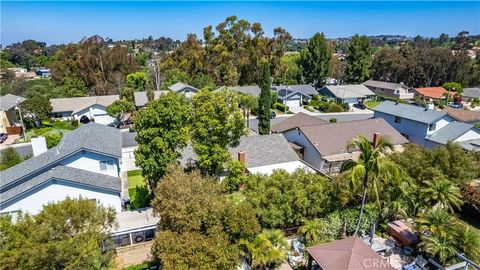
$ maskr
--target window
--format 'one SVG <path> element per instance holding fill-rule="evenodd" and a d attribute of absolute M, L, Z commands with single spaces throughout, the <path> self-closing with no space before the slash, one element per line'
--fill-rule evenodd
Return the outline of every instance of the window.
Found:
<path fill-rule="evenodd" d="M 397 123 L 401 123 L 401 118 L 399 116 L 395 116 L 395 118 L 394 122 Z"/>
<path fill-rule="evenodd" d="M 113 160 L 109 160 L 105 161 L 101 161 L 99 162 L 100 164 L 100 170 L 102 171 L 113 170 L 114 168 L 114 164 Z"/>
<path fill-rule="evenodd" d="M 435 131 L 436 129 L 436 124 L 430 124 L 429 127 L 429 131 Z"/>

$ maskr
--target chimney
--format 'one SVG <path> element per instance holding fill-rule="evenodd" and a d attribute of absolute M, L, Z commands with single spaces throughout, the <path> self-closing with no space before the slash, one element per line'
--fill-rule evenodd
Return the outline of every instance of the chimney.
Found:
<path fill-rule="evenodd" d="M 373 146 L 375 147 L 379 144 L 381 136 L 381 134 L 377 132 L 375 132 L 373 136 Z"/>
<path fill-rule="evenodd" d="M 37 137 L 35 138 L 31 138 L 31 143 L 33 152 L 33 156 L 37 156 L 47 151 L 47 146 L 45 137 Z"/>
<path fill-rule="evenodd" d="M 239 161 L 246 165 L 246 152 L 242 150 L 238 152 L 238 161 Z"/>

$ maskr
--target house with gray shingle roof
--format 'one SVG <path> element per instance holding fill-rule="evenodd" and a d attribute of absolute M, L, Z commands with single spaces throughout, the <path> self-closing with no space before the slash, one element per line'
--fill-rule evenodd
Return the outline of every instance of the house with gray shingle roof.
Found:
<path fill-rule="evenodd" d="M 134 91 L 135 105 L 137 108 L 137 109 L 141 108 L 146 107 L 148 102 L 147 93 L 146 91 L 136 91 L 135 93 Z M 169 91 L 164 90 L 160 90 L 162 91 L 153 91 L 154 93 L 154 100 L 156 100 L 159 98 L 161 94 L 167 93 Z"/>
<path fill-rule="evenodd" d="M 453 121 L 455 120 L 445 112 L 412 105 L 389 101 L 385 101 L 374 108 L 374 118 L 383 118 L 394 128 L 412 143 L 418 144 L 427 147 L 431 145 L 426 139 L 429 136 L 441 129 Z"/>
<path fill-rule="evenodd" d="M 196 88 L 187 84 L 180 82 L 178 82 L 167 88 L 170 90 L 178 93 L 182 93 L 185 94 L 186 97 L 191 97 L 200 90 Z"/>
<path fill-rule="evenodd" d="M 288 88 L 283 88 L 276 91 L 277 95 L 278 101 L 288 107 L 301 107 L 305 99 L 307 101 L 311 100 L 312 96 L 308 95 L 305 94 L 299 91 L 291 89 L 287 87 Z"/>
<path fill-rule="evenodd" d="M 273 90 L 277 91 L 283 89 L 290 89 L 290 90 L 299 92 L 305 95 L 310 96 L 317 95 L 318 93 L 317 89 L 313 86 L 308 84 L 304 84 L 302 85 L 278 85 L 271 87 L 274 89 Z"/>
<path fill-rule="evenodd" d="M 214 91 L 231 90 L 232 90 L 241 94 L 250 95 L 257 97 L 261 96 L 260 95 L 261 90 L 258 85 L 250 85 L 248 86 L 222 86 L 214 90 Z"/>
<path fill-rule="evenodd" d="M 301 160 L 289 143 L 282 134 L 272 134 L 268 135 L 256 135 L 241 137 L 239 146 L 228 148 L 233 160 L 238 160 L 245 163 L 246 168 L 249 173 L 254 173 L 269 174 L 278 169 L 283 169 L 288 172 L 292 172 L 300 168 L 310 171 L 314 171 L 311 167 Z M 188 145 L 182 153 L 180 164 L 185 167 L 190 167 L 194 166 L 197 158 L 192 146 Z"/>
<path fill-rule="evenodd" d="M 453 121 L 447 125 L 437 131 L 431 135 L 427 137 L 427 141 L 430 142 L 429 147 L 433 147 L 439 145 L 446 145 L 450 141 L 458 143 L 465 149 L 471 151 L 476 150 L 476 151 L 480 150 L 480 147 L 475 144 L 469 143 L 480 140 L 480 129 L 476 128 L 473 124 L 464 123 L 456 121 Z"/>
<path fill-rule="evenodd" d="M 480 88 L 478 87 L 473 87 L 471 88 L 464 88 L 462 93 L 462 97 L 467 101 L 469 101 L 476 98 L 479 99 L 480 99 Z"/>
<path fill-rule="evenodd" d="M 285 119 L 278 123 L 272 126 L 271 131 L 275 133 L 281 133 L 297 128 L 301 126 L 312 126 L 324 124 L 329 124 L 329 122 L 314 116 L 300 112 L 290 117 L 286 117 Z"/>
<path fill-rule="evenodd" d="M 406 86 L 402 83 L 394 83 L 379 81 L 372 80 L 368 80 L 363 83 L 364 85 L 377 95 L 391 97 L 404 100 L 414 99 L 414 92 L 413 88 Z"/>
<path fill-rule="evenodd" d="M 351 106 L 356 103 L 360 103 L 375 96 L 375 93 L 373 92 L 364 85 L 360 84 L 361 85 L 331 85 L 325 86 L 319 89 L 319 93 L 327 97 L 335 100 L 340 103 L 347 103 Z"/>
<path fill-rule="evenodd" d="M 53 118 L 59 118 L 63 120 L 67 120 L 71 119 L 82 120 L 82 118 L 93 119 L 97 123 L 107 125 L 115 122 L 115 118 L 108 115 L 106 108 L 115 101 L 119 99 L 119 95 L 108 95 L 106 96 L 93 96 L 83 97 L 61 98 L 50 99 L 52 110 Z"/>
<path fill-rule="evenodd" d="M 15 110 L 16 106 L 22 104 L 26 99 L 22 97 L 11 94 L 8 94 L 0 97 L 0 133 L 7 133 L 7 128 L 15 125 L 19 123 L 17 116 L 17 114 Z"/>
<path fill-rule="evenodd" d="M 346 148 L 347 143 L 353 139 L 357 138 L 361 135 L 365 136 L 373 142 L 376 138 L 385 137 L 389 139 L 396 149 L 400 150 L 404 144 L 408 143 L 408 140 L 404 137 L 383 119 L 373 119 L 335 123 L 330 123 L 315 125 L 307 125 L 285 131 L 283 134 L 288 141 L 292 143 L 299 153 L 303 160 L 322 172 L 329 174 L 338 172 L 341 166 L 346 160 L 357 160 L 360 152 L 354 151 L 350 152 Z"/>
<path fill-rule="evenodd" d="M 0 173 L 0 213 L 14 213 L 21 210 L 33 213 L 39 212 L 46 203 L 61 201 L 67 197 L 80 197 L 94 200 L 98 203 L 108 207 L 113 207 L 117 212 L 121 210 L 120 194 L 121 190 L 121 182 L 119 177 L 121 152 L 121 135 L 118 129 L 94 123 L 89 123 L 65 135 L 57 146 L 24 161 Z"/>

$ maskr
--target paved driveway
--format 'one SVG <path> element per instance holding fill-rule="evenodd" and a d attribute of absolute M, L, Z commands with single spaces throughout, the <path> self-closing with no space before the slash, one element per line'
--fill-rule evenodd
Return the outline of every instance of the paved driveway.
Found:
<path fill-rule="evenodd" d="M 311 112 L 307 110 L 302 107 L 298 106 L 292 106 L 294 107 L 290 107 L 289 110 L 295 114 L 301 112 L 307 114 L 316 114 L 314 113 L 316 112 Z M 316 113 L 319 113 L 318 110 Z"/>

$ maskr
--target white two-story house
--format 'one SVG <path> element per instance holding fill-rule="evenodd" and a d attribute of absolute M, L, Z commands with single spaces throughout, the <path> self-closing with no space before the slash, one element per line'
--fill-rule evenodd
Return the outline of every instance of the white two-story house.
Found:
<path fill-rule="evenodd" d="M 94 123 L 89 123 L 65 135 L 57 146 L 50 149 L 43 152 L 34 150 L 35 156 L 20 163 L 0 173 L 0 214 L 10 213 L 14 215 L 18 211 L 28 212 L 32 214 L 38 213 L 46 204 L 63 200 L 67 197 L 74 198 L 80 197 L 92 200 L 106 207 L 113 207 L 117 212 L 121 212 L 121 181 L 119 177 L 121 152 L 121 135 L 118 129 Z"/>

